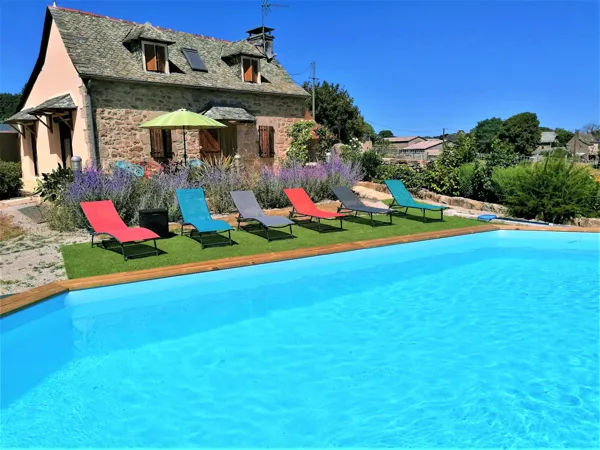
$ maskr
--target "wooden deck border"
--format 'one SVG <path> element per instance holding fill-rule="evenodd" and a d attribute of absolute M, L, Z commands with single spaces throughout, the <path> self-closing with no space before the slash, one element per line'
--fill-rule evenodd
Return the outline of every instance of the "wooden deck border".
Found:
<path fill-rule="evenodd" d="M 234 257 L 148 269 L 53 282 L 21 293 L 15 294 L 0 300 L 0 317 L 6 316 L 46 300 L 54 296 L 70 291 L 122 284 L 225 269 L 282 261 L 370 248 L 450 237 L 500 230 L 573 232 L 581 232 L 600 233 L 600 229 L 593 228 L 555 227 L 520 225 L 492 224 L 399 236 L 343 243 L 278 252 L 274 252 Z"/>

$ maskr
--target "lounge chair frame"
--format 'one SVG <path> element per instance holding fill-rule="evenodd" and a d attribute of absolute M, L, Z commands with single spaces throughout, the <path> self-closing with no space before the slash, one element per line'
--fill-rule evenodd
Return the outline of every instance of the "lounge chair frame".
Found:
<path fill-rule="evenodd" d="M 236 217 L 237 223 L 237 230 L 243 229 L 243 230 L 248 232 L 245 226 L 241 226 L 241 222 L 247 222 L 245 223 L 254 222 L 258 223 L 266 232 L 268 242 L 275 240 L 287 239 L 295 237 L 292 228 L 292 224 L 277 226 L 268 226 L 263 223 L 259 220 L 254 218 L 247 218 L 238 213 L 237 219 Z M 287 235 L 279 237 L 271 237 L 269 231 L 270 228 L 284 228 L 289 226 L 289 236 Z"/>
<path fill-rule="evenodd" d="M 298 213 L 293 206 L 289 214 L 289 218 L 291 219 L 295 217 L 310 217 L 309 222 L 313 222 L 312 221 L 313 218 L 317 219 L 318 227 L 318 232 L 322 234 L 321 221 L 322 218 L 319 217 L 307 214 Z M 340 229 L 344 230 L 343 229 L 343 217 L 336 217 L 334 218 L 323 218 L 325 220 L 339 220 L 340 222 Z"/>
<path fill-rule="evenodd" d="M 337 212 L 340 213 L 354 213 L 354 217 L 358 217 L 358 212 L 362 213 L 367 214 L 370 216 L 371 226 L 374 227 L 375 225 L 373 217 L 374 214 L 385 214 L 383 213 L 375 213 L 373 212 L 361 211 L 341 206 L 337 208 Z M 389 224 L 392 224 L 392 217 L 393 211 L 391 210 L 387 212 L 386 211 L 385 215 L 389 216 Z"/>
<path fill-rule="evenodd" d="M 130 258 L 126 255 L 125 248 L 125 244 L 130 244 L 134 245 L 152 240 L 154 243 L 154 250 L 148 252 L 136 254 L 135 257 L 140 256 L 146 256 L 154 254 L 158 257 L 159 253 L 156 243 L 156 238 L 124 243 L 119 240 L 111 234 L 106 232 L 96 232 L 92 230 L 88 230 L 91 236 L 91 247 L 94 248 L 94 237 L 101 235 L 105 235 L 110 236 L 111 239 L 100 240 L 101 242 L 95 244 L 101 246 L 106 249 L 106 244 L 110 242 L 116 242 L 120 245 L 122 254 L 125 262 Z"/>
<path fill-rule="evenodd" d="M 394 209 L 394 211 L 406 217 L 408 209 L 419 209 L 422 211 L 423 219 L 424 224 L 427 220 L 426 215 L 426 210 L 436 211 L 428 208 L 420 208 L 416 206 L 411 205 L 411 206 L 402 205 L 398 204 L 395 197 L 390 205 L 390 209 Z M 443 215 L 444 209 L 440 208 L 439 210 L 440 214 L 440 221 L 444 221 Z M 404 209 L 403 212 L 399 209 Z"/>
<path fill-rule="evenodd" d="M 227 231 L 228 235 L 229 245 L 232 246 L 233 242 L 231 238 L 231 229 L 218 231 L 204 231 L 202 232 L 198 231 L 194 224 L 182 221 L 179 221 L 181 228 L 180 232 L 181 236 L 185 236 L 184 226 L 190 226 L 194 228 L 186 234 L 191 238 L 193 238 L 193 233 L 196 232 L 200 240 L 201 249 L 208 247 L 214 247 L 224 245 L 220 243 L 210 244 L 206 244 L 202 238 L 203 235 L 216 234 L 218 235 Z"/>

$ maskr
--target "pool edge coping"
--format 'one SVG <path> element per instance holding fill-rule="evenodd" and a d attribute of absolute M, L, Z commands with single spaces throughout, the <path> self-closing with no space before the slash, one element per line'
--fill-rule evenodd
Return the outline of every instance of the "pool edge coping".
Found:
<path fill-rule="evenodd" d="M 56 281 L 19 293 L 8 296 L 0 302 L 0 318 L 7 316 L 66 292 L 170 277 L 270 263 L 371 248 L 480 233 L 502 230 L 537 231 L 570 232 L 600 233 L 600 229 L 596 228 L 531 226 L 523 225 L 490 224 L 445 230 L 342 243 L 300 249 L 224 258 L 163 267 L 87 277 L 70 280 Z"/>

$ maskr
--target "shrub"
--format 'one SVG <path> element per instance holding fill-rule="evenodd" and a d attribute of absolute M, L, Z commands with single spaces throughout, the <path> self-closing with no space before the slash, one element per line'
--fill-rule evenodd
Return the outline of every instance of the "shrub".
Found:
<path fill-rule="evenodd" d="M 343 161 L 351 163 L 356 163 L 360 162 L 361 158 L 361 152 L 362 146 L 360 142 L 357 138 L 352 138 L 348 144 L 344 144 L 340 146 L 340 156 Z"/>
<path fill-rule="evenodd" d="M 58 163 L 58 167 L 51 172 L 42 174 L 42 179 L 37 181 L 37 186 L 34 193 L 39 195 L 45 201 L 58 202 L 62 200 L 65 191 L 73 180 L 74 175 L 72 169 L 62 166 Z"/>
<path fill-rule="evenodd" d="M 0 161 L 0 200 L 11 198 L 19 195 L 19 192 L 23 186 L 21 179 L 21 165 L 17 162 L 10 162 Z"/>
<path fill-rule="evenodd" d="M 52 228 L 62 230 L 87 227 L 87 222 L 80 207 L 81 201 L 112 200 L 119 214 L 128 225 L 138 224 L 138 210 L 145 208 L 167 208 L 171 222 L 181 218 L 176 196 L 176 190 L 202 186 L 205 190 L 209 206 L 213 212 L 222 213 L 234 211 L 230 191 L 253 188 L 259 201 L 264 208 L 287 207 L 289 203 L 282 190 L 287 187 L 303 187 L 316 202 L 331 197 L 331 185 L 353 186 L 361 177 L 360 166 L 343 163 L 338 156 L 333 156 L 330 162 L 316 166 L 302 166 L 297 163 L 291 163 L 289 167 L 277 169 L 270 167 L 264 167 L 259 171 L 246 170 L 238 172 L 233 166 L 225 164 L 206 165 L 199 169 L 166 167 L 165 169 L 146 178 L 138 177 L 127 172 L 114 168 L 108 171 L 87 167 L 75 174 L 71 183 L 66 186 L 60 202 L 54 202 L 50 210 L 48 221 Z"/>
<path fill-rule="evenodd" d="M 527 219 L 536 219 L 554 223 L 564 223 L 578 216 L 592 216 L 598 214 L 597 205 L 600 187 L 594 180 L 587 168 L 578 166 L 574 163 L 564 158 L 550 155 L 541 162 L 521 165 L 514 168 L 496 170 L 493 176 L 493 184 L 498 187 L 503 204 L 508 207 L 510 214 Z"/>
<path fill-rule="evenodd" d="M 326 157 L 326 153 L 331 151 L 335 142 L 335 137 L 331 131 L 327 127 L 320 125 L 314 130 L 318 140 L 315 148 L 317 161 L 325 161 Z"/>
<path fill-rule="evenodd" d="M 405 186 L 410 191 L 415 192 L 422 188 L 424 184 L 423 174 L 424 173 L 406 164 L 383 164 L 378 168 L 375 181 L 381 183 L 388 179 L 392 179 L 401 180 Z"/>
<path fill-rule="evenodd" d="M 475 165 L 471 163 L 461 165 L 458 170 L 459 186 L 459 190 L 460 196 L 468 198 L 474 198 L 473 195 L 474 191 L 473 188 L 473 184 L 475 172 Z"/>
<path fill-rule="evenodd" d="M 378 169 L 383 163 L 383 158 L 376 152 L 371 150 L 363 153 L 360 160 L 365 180 L 370 181 L 376 178 Z"/>
<path fill-rule="evenodd" d="M 290 146 L 287 152 L 287 156 L 290 161 L 303 165 L 309 161 L 309 157 L 310 147 L 312 143 L 312 131 L 316 124 L 312 121 L 299 121 L 290 126 L 287 133 L 291 140 Z"/>
<path fill-rule="evenodd" d="M 459 172 L 457 167 L 450 167 L 443 164 L 441 160 L 437 160 L 428 164 L 428 166 L 423 177 L 426 188 L 436 193 L 451 196 L 456 196 L 460 194 Z"/>

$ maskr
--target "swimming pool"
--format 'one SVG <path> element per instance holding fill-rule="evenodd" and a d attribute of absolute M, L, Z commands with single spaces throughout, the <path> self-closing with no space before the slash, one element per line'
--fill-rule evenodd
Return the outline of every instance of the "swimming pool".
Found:
<path fill-rule="evenodd" d="M 1 319 L 1 447 L 368 447 L 590 447 L 599 445 L 599 312 L 600 258 L 598 234 L 501 231 L 470 235 L 69 293 Z"/>

